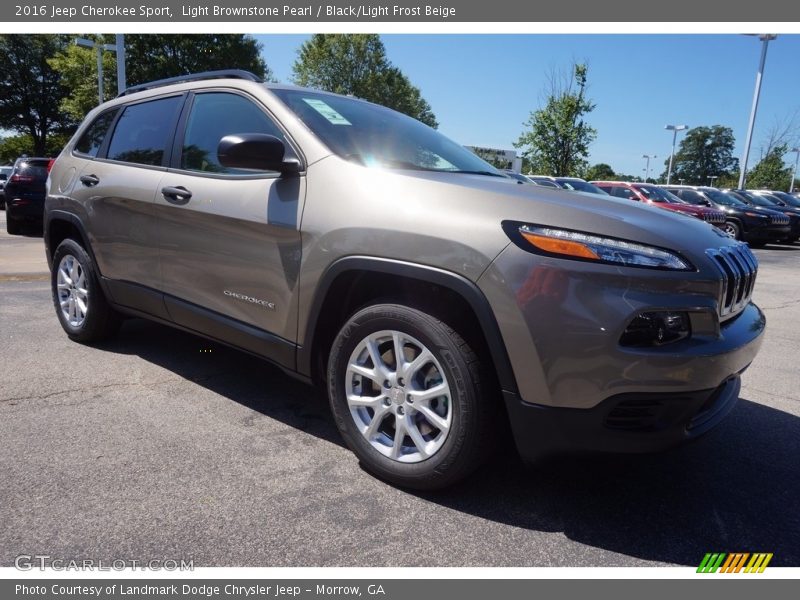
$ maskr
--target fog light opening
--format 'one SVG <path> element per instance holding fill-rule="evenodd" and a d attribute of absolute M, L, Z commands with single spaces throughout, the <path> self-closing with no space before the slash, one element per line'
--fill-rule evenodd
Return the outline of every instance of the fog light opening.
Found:
<path fill-rule="evenodd" d="M 628 347 L 645 347 L 660 346 L 678 341 L 690 337 L 691 329 L 689 315 L 685 312 L 677 312 L 659 311 L 641 313 L 632 320 L 620 338 L 620 345 Z"/>

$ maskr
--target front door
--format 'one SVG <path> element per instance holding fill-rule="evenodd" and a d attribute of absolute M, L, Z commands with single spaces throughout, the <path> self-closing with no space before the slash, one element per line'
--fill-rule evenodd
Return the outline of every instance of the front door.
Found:
<path fill-rule="evenodd" d="M 227 169 L 217 159 L 217 147 L 222 136 L 238 133 L 268 133 L 286 141 L 284 134 L 262 107 L 249 97 L 230 91 L 211 91 L 191 95 L 182 136 L 179 131 L 173 167 L 164 176 L 155 204 L 159 228 L 161 269 L 168 308 L 173 319 L 186 327 L 197 329 L 263 354 L 271 354 L 270 344 L 285 342 L 287 346 L 296 341 L 296 288 L 300 259 L 299 221 L 305 192 L 304 176 L 281 177 L 279 173 Z M 245 339 L 248 334 L 267 332 L 261 342 Z M 286 347 L 286 356 L 294 356 Z"/>

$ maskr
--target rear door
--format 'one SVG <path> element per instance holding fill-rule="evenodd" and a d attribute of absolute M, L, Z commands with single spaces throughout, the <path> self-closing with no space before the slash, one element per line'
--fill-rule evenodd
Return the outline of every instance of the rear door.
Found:
<path fill-rule="evenodd" d="M 237 133 L 262 133 L 274 135 L 285 142 L 288 156 L 298 156 L 281 127 L 256 99 L 233 90 L 221 89 L 192 93 L 187 102 L 175 147 L 172 167 L 164 178 L 155 200 L 156 216 L 160 226 L 161 267 L 167 304 L 173 320 L 195 330 L 217 332 L 215 336 L 264 354 L 270 354 L 269 343 L 295 342 L 296 338 L 296 286 L 301 254 L 299 223 L 305 192 L 304 175 L 283 177 L 277 172 L 229 169 L 221 165 L 217 156 L 217 148 L 222 137 Z M 252 333 L 265 332 L 272 334 L 253 346 L 246 339 L 231 339 L 222 328 L 237 329 L 243 324 L 242 330 Z"/>
<path fill-rule="evenodd" d="M 71 195 L 83 206 L 83 215 L 100 271 L 103 276 L 112 280 L 112 294 L 118 303 L 138 307 L 132 295 L 114 292 L 121 281 L 149 288 L 158 288 L 160 284 L 154 199 L 170 158 L 174 132 L 184 99 L 182 93 L 128 104 L 118 110 L 98 118 L 96 132 L 90 127 L 76 146 L 75 155 L 85 159 Z M 110 119 L 110 135 L 100 135 Z"/>

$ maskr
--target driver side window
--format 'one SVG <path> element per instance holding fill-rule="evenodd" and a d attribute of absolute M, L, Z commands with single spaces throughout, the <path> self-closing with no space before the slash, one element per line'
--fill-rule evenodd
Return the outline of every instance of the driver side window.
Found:
<path fill-rule="evenodd" d="M 223 137 L 230 134 L 259 133 L 273 135 L 285 143 L 287 155 L 291 155 L 291 151 L 283 134 L 277 125 L 253 102 L 237 94 L 222 92 L 198 93 L 194 98 L 186 124 L 180 163 L 181 168 L 186 170 L 220 174 L 252 174 L 259 171 L 229 168 L 220 164 L 217 154 L 218 144 Z"/>

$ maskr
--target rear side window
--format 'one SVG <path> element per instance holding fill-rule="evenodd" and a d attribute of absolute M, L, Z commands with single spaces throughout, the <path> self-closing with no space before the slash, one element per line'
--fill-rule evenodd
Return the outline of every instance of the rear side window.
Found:
<path fill-rule="evenodd" d="M 32 159 L 19 162 L 16 168 L 16 175 L 21 176 L 44 180 L 47 179 L 49 159 L 41 160 Z"/>
<path fill-rule="evenodd" d="M 99 115 L 83 134 L 75 146 L 76 151 L 91 157 L 96 157 L 117 112 L 116 110 L 112 110 Z"/>
<path fill-rule="evenodd" d="M 217 151 L 220 140 L 226 135 L 248 133 L 259 133 L 272 135 L 280 139 L 286 144 L 286 139 L 276 124 L 253 102 L 239 95 L 225 92 L 210 92 L 196 95 L 186 124 L 181 159 L 181 169 L 212 173 L 238 174 L 253 173 L 253 170 L 230 169 L 221 165 L 218 160 Z M 287 144 L 287 155 L 292 153 Z"/>
<path fill-rule="evenodd" d="M 132 105 L 125 108 L 115 127 L 109 146 L 107 158 L 114 160 L 145 165 L 161 165 L 165 151 L 169 143 L 175 118 L 183 99 L 180 95 Z"/>

